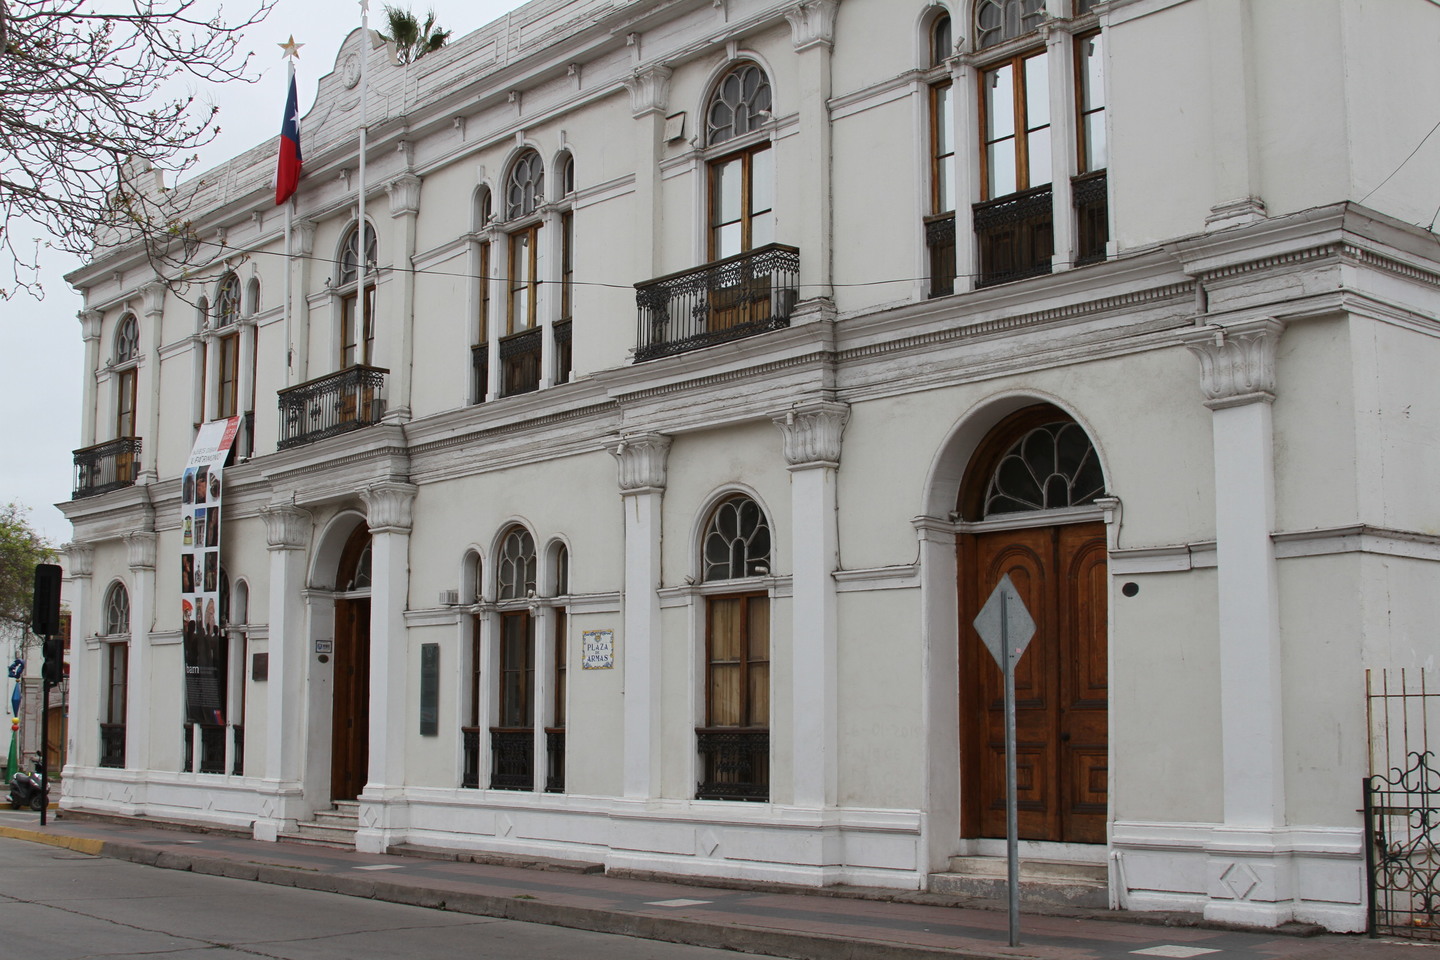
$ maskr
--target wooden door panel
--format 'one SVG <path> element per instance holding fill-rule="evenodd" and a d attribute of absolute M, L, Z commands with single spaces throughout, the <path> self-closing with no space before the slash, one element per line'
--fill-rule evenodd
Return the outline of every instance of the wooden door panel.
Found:
<path fill-rule="evenodd" d="M 335 632 L 333 648 L 333 679 L 331 777 L 331 800 L 355 799 L 363 789 L 368 777 L 369 669 L 369 599 L 336 600 L 335 609 Z"/>
<path fill-rule="evenodd" d="M 960 538 L 961 645 L 961 718 L 962 830 L 966 836 L 1005 837 L 1005 783 L 1003 675 L 972 627 L 974 617 L 1002 576 L 1009 574 L 1036 624 L 1036 632 L 1016 668 L 1017 786 L 1020 836 L 1025 839 L 1105 843 L 1108 770 L 1108 699 L 1106 543 L 1103 524 L 1083 524 L 1001 532 Z"/>

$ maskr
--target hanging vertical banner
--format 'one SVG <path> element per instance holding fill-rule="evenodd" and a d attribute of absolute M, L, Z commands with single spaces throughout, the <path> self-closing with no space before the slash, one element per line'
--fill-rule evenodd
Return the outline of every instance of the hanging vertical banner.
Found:
<path fill-rule="evenodd" d="M 181 610 L 184 632 L 187 720 L 194 723 L 224 724 L 223 674 L 223 626 L 220 607 L 220 551 L 222 480 L 223 468 L 239 429 L 239 416 L 202 424 L 181 480 Z"/>

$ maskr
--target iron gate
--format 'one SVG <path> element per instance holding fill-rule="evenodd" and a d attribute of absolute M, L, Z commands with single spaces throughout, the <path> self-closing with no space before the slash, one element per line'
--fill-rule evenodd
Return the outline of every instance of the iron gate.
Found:
<path fill-rule="evenodd" d="M 1393 936 L 1440 942 L 1440 782 L 1440 764 L 1428 743 L 1428 712 L 1432 703 L 1440 708 L 1440 694 L 1423 671 L 1367 672 L 1367 710 L 1370 734 L 1370 774 L 1363 783 L 1369 901 L 1369 931 L 1372 936 Z"/>

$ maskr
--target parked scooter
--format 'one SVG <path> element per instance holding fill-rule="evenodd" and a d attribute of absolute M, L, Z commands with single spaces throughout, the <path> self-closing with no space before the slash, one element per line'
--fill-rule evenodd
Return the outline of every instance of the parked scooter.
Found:
<path fill-rule="evenodd" d="M 34 773 L 17 772 L 10 783 L 9 803 L 12 810 L 27 806 L 33 811 L 40 811 L 45 801 L 43 789 L 45 780 L 41 772 L 41 763 L 38 753 L 34 761 Z"/>

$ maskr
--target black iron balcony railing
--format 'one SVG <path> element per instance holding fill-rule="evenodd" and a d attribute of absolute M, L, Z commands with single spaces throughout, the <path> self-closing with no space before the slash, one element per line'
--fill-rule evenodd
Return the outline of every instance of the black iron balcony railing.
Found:
<path fill-rule="evenodd" d="M 335 373 L 279 391 L 280 430 L 279 449 L 291 448 L 378 423 L 385 414 L 384 383 L 387 369 L 356 365 Z"/>
<path fill-rule="evenodd" d="M 247 459 L 254 456 L 254 434 L 255 416 L 254 411 L 247 411 L 242 415 L 239 429 L 235 442 L 236 451 L 235 455 L 237 459 Z"/>
<path fill-rule="evenodd" d="M 491 728 L 492 768 L 491 789 L 533 790 L 534 752 L 533 730 L 529 728 Z"/>
<path fill-rule="evenodd" d="M 565 788 L 565 730 L 561 728 L 546 728 L 547 758 L 547 773 L 545 785 L 546 792 L 563 793 Z"/>
<path fill-rule="evenodd" d="M 134 484 L 140 467 L 141 439 L 137 437 L 128 437 L 108 441 L 74 451 L 75 481 L 72 500 L 98 495 Z"/>
<path fill-rule="evenodd" d="M 553 334 L 555 349 L 555 382 L 558 384 L 569 383 L 572 373 L 572 320 L 567 319 L 556 322 L 553 326 Z"/>
<path fill-rule="evenodd" d="M 978 285 L 982 287 L 1050 273 L 1053 254 L 1053 190 L 1049 185 L 975 205 L 973 209 L 975 231 L 980 254 L 981 277 Z"/>
<path fill-rule="evenodd" d="M 1076 266 L 1105 261 L 1108 238 L 1108 196 L 1106 170 L 1075 177 L 1072 181 L 1072 195 L 1077 227 Z"/>
<path fill-rule="evenodd" d="M 696 798 L 704 800 L 726 800 L 769 801 L 769 730 L 750 728 L 701 728 L 696 730 L 697 748 L 701 756 L 703 780 L 697 784 Z"/>
<path fill-rule="evenodd" d="M 100 723 L 101 752 L 99 765 L 103 767 L 123 769 L 126 765 L 126 724 Z"/>
<path fill-rule="evenodd" d="M 242 725 L 237 724 L 232 726 L 233 746 L 234 751 L 232 769 L 232 776 L 244 776 L 244 729 Z"/>
<path fill-rule="evenodd" d="M 542 329 L 538 327 L 525 330 L 502 338 L 499 342 L 500 375 L 503 396 L 509 396 L 538 390 L 540 382 L 542 350 L 543 346 Z"/>
<path fill-rule="evenodd" d="M 639 311 L 636 362 L 672 355 L 787 327 L 797 298 L 799 251 L 794 247 L 772 244 L 734 256 L 636 285 Z"/>
<path fill-rule="evenodd" d="M 480 343 L 472 346 L 472 363 L 474 390 L 474 403 L 481 403 L 485 401 L 489 391 L 489 348 L 487 343 Z"/>
<path fill-rule="evenodd" d="M 479 789 L 480 783 L 479 755 L 480 751 L 480 737 L 481 729 L 477 727 L 462 727 L 463 757 L 462 788 Z"/>
<path fill-rule="evenodd" d="M 956 274 L 956 249 L 955 214 L 952 212 L 927 218 L 924 222 L 926 243 L 929 254 L 930 287 L 928 296 L 932 298 L 953 294 Z"/>

